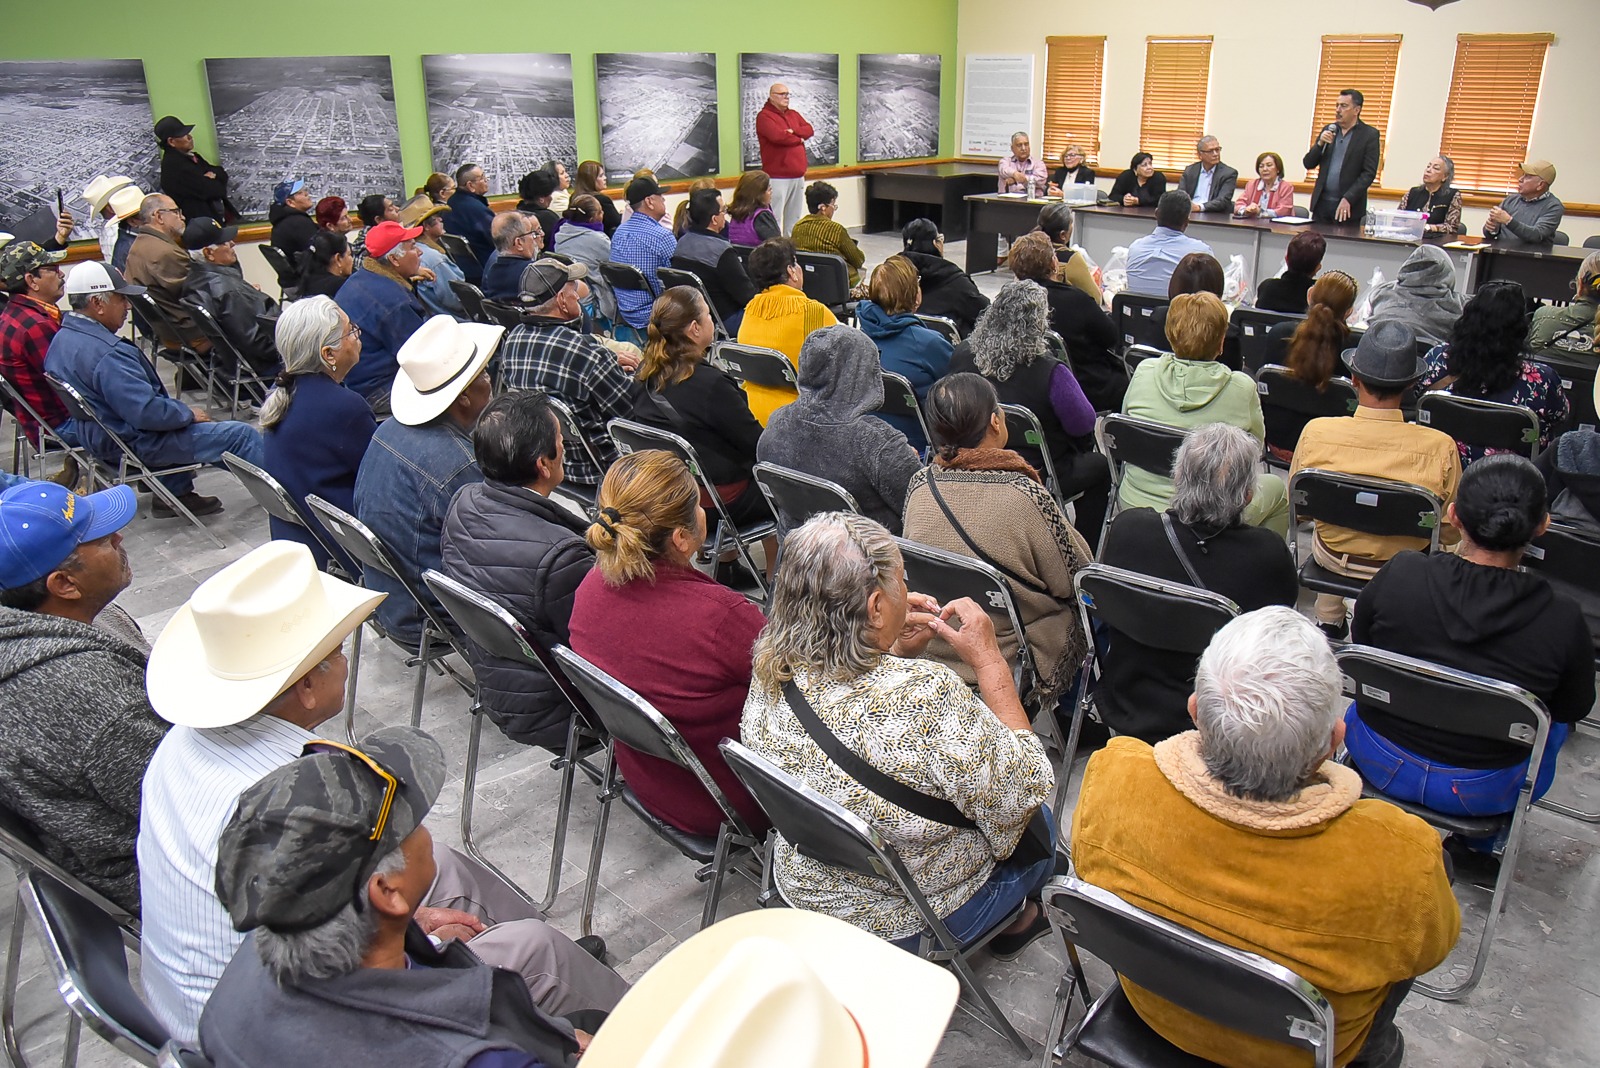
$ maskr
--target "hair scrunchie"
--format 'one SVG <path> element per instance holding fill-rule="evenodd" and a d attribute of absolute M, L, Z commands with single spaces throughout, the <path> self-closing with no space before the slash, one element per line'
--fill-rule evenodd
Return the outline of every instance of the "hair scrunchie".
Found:
<path fill-rule="evenodd" d="M 622 514 L 617 509 L 610 507 L 603 507 L 598 510 L 596 522 L 613 538 L 618 537 L 618 531 L 613 524 L 622 522 Z"/>

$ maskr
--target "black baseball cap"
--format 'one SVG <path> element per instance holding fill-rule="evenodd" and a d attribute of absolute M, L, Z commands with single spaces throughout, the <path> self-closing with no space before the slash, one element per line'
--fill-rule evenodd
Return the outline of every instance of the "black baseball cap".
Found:
<path fill-rule="evenodd" d="M 160 143 L 164 143 L 168 138 L 185 136 L 194 129 L 194 125 L 184 123 L 173 115 L 163 117 L 156 122 L 154 129 L 155 135 Z"/>
<path fill-rule="evenodd" d="M 212 218 L 202 216 L 188 221 L 182 236 L 182 243 L 184 248 L 191 251 L 197 251 L 206 247 L 223 244 L 236 239 L 239 227 L 232 225 L 224 226 Z"/>
<path fill-rule="evenodd" d="M 629 182 L 625 190 L 625 196 L 630 205 L 635 205 L 652 196 L 659 195 L 663 192 L 654 179 L 647 177 L 638 177 Z"/>

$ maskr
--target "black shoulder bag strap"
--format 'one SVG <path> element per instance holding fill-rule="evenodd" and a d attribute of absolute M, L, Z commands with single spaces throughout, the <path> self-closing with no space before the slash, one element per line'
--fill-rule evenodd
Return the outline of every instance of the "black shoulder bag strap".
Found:
<path fill-rule="evenodd" d="M 1161 515 L 1161 520 L 1168 540 L 1178 561 L 1183 568 L 1193 586 L 1203 590 L 1208 589 L 1196 572 L 1177 538 L 1170 514 L 1164 511 Z"/>
<path fill-rule="evenodd" d="M 934 500 L 957 535 L 977 559 L 989 565 L 1013 582 L 1033 592 L 1054 598 L 1054 594 L 1047 588 L 1032 580 L 1016 573 L 984 552 L 970 537 L 950 509 L 937 486 L 932 467 L 927 470 L 927 483 Z"/>

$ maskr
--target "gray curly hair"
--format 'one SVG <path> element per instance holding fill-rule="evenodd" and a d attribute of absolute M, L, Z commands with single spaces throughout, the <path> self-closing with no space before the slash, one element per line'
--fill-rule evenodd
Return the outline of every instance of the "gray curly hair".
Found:
<path fill-rule="evenodd" d="M 993 380 L 1006 382 L 1018 368 L 1030 365 L 1047 352 L 1045 336 L 1048 329 L 1048 303 L 1044 289 L 1036 281 L 1018 280 L 1005 284 L 987 309 L 980 316 L 968 341 L 978 372 Z"/>

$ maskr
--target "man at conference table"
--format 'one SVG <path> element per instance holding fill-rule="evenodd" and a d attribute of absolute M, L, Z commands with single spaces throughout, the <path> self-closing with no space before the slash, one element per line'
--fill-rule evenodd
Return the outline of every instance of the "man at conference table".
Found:
<path fill-rule="evenodd" d="M 1353 219 L 1359 222 L 1367 211 L 1367 191 L 1376 177 L 1380 154 L 1380 137 L 1375 128 L 1359 120 L 1364 98 L 1360 90 L 1346 89 L 1339 93 L 1335 109 L 1336 121 L 1325 126 L 1302 160 L 1307 169 L 1316 168 L 1318 172 L 1311 198 L 1312 215 L 1316 220 L 1343 223 Z"/>

